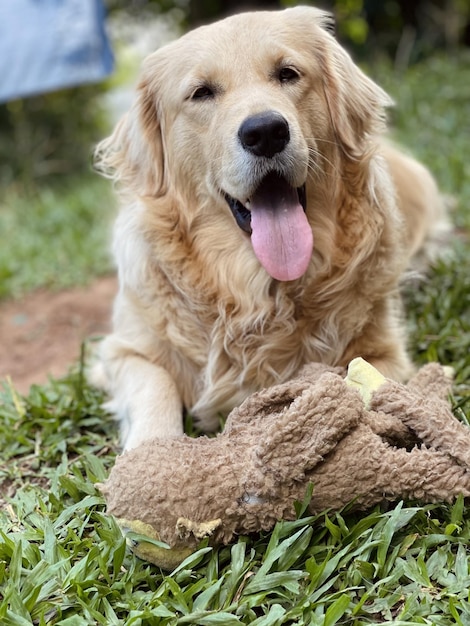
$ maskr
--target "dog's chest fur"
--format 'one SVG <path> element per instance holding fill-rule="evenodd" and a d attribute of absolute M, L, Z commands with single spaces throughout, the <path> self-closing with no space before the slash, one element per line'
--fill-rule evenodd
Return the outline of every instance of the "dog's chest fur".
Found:
<path fill-rule="evenodd" d="M 321 292 L 320 281 L 306 278 L 304 284 L 294 287 L 267 279 L 263 273 L 240 293 L 225 289 L 227 285 L 213 285 L 207 279 L 209 272 L 202 270 L 194 272 L 195 263 L 193 259 L 191 276 L 185 271 L 167 274 L 160 265 L 152 270 L 152 280 L 147 285 L 148 297 L 144 315 L 158 338 L 153 357 L 156 361 L 164 360 L 175 381 L 188 381 L 182 392 L 184 404 L 209 429 L 218 427 L 217 413 L 227 413 L 253 391 L 293 377 L 305 363 L 316 361 L 336 365 L 349 342 L 367 319 L 373 304 L 366 298 L 361 298 L 360 290 L 351 290 L 351 298 L 343 313 L 338 313 L 337 300 L 344 300 L 344 290 L 314 296 Z M 158 309 L 159 295 L 164 294 L 165 309 Z"/>
<path fill-rule="evenodd" d="M 305 363 L 316 361 L 331 365 L 344 364 L 344 355 L 348 346 L 374 315 L 374 307 L 396 282 L 397 268 L 389 260 L 390 246 L 383 245 L 385 235 L 378 215 L 374 234 L 371 216 L 365 223 L 372 233 L 366 239 L 368 249 L 361 252 L 352 228 L 318 228 L 319 234 L 311 266 L 305 275 L 294 283 L 281 283 L 270 278 L 253 255 L 249 238 L 241 237 L 230 216 L 221 218 L 184 220 L 165 199 L 151 200 L 138 210 L 124 211 L 117 229 L 115 244 L 122 250 L 126 248 L 129 259 L 122 255 L 121 278 L 142 327 L 149 328 L 152 339 L 146 346 L 147 358 L 156 363 L 163 363 L 180 388 L 184 405 L 200 418 L 204 428 L 217 427 L 217 412 L 227 413 L 253 391 L 293 377 Z M 355 213 L 354 207 L 350 207 L 350 222 Z M 341 259 L 334 264 L 332 258 Z"/>

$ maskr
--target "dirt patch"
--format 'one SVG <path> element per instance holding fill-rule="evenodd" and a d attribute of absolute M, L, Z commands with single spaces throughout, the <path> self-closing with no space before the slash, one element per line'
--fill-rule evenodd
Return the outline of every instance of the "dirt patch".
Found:
<path fill-rule="evenodd" d="M 117 288 L 116 277 L 106 277 L 98 280 L 86 288 L 79 288 L 53 293 L 41 290 L 28 295 L 24 298 L 0 304 L 0 380 L 11 377 L 15 387 L 21 393 L 26 393 L 32 383 L 41 384 L 47 381 L 48 375 L 59 377 L 64 375 L 72 364 L 79 358 L 81 345 L 84 339 L 106 333 L 110 327 L 112 304 Z"/>

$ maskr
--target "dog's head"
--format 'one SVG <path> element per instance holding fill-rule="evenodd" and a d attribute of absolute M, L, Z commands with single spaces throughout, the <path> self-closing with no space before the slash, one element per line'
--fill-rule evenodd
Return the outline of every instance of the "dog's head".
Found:
<path fill-rule="evenodd" d="M 306 185 L 314 186 L 324 164 L 340 153 L 344 158 L 357 159 L 367 151 L 370 136 L 378 131 L 383 121 L 383 111 L 389 100 L 385 93 L 361 72 L 333 37 L 331 15 L 310 7 L 299 7 L 282 11 L 243 13 L 195 30 L 146 58 L 135 104 L 110 137 L 101 144 L 98 155 L 99 164 L 128 189 L 140 196 L 155 196 L 175 193 L 185 200 L 189 211 L 211 198 L 212 206 L 233 216 L 242 236 L 250 236 L 256 256 L 271 276 L 280 280 L 294 280 L 305 272 L 311 258 L 313 239 L 306 213 Z"/>

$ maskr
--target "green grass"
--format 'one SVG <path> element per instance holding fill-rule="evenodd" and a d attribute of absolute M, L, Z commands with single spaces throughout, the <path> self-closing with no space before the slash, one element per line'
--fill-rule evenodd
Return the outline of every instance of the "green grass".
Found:
<path fill-rule="evenodd" d="M 27 397 L 21 397 L 6 384 L 0 403 L 0 559 L 0 625 L 122 626 L 252 624 L 256 626 L 349 624 L 470 625 L 470 507 L 461 498 L 453 504 L 420 506 L 409 502 L 379 507 L 361 514 L 349 510 L 279 523 L 272 533 L 240 538 L 230 546 L 212 549 L 204 545 L 174 572 L 168 574 L 130 554 L 114 520 L 106 515 L 103 499 L 94 486 L 107 476 L 117 452 L 117 428 L 101 408 L 102 394 L 86 385 L 81 363 L 67 377 L 43 387 L 33 387 Z M 380 79 L 401 105 L 394 114 L 397 136 L 434 170 L 443 188 L 459 197 L 455 220 L 464 233 L 470 222 L 470 196 L 468 162 L 468 91 L 470 83 L 469 57 L 457 60 L 431 59 L 400 77 L 381 67 Z M 437 359 L 457 369 L 453 403 L 455 414 L 465 422 L 470 416 L 470 261 L 467 242 L 455 240 L 452 257 L 438 263 L 433 273 L 418 287 L 411 284 L 406 291 L 411 333 L 410 348 L 418 363 Z M 102 205 L 94 200 L 92 212 Z"/>
<path fill-rule="evenodd" d="M 404 76 L 393 72 L 386 66 L 379 64 L 370 69 L 372 77 L 384 87 L 395 98 L 396 105 L 390 112 L 390 119 L 393 126 L 393 136 L 416 156 L 425 162 L 436 177 L 442 190 L 453 195 L 457 202 L 455 222 L 458 227 L 470 229 L 470 162 L 468 155 L 470 140 L 470 126 L 468 122 L 470 95 L 470 50 L 464 50 L 449 56 L 441 54 L 431 58 L 425 62 L 411 67 Z"/>
<path fill-rule="evenodd" d="M 8 626 L 59 624 L 71 625 L 238 624 L 373 624 L 380 623 L 417 624 L 468 624 L 469 613 L 468 590 L 470 579 L 467 549 L 470 538 L 470 519 L 462 499 L 451 505 L 418 507 L 399 503 L 388 510 L 377 508 L 363 515 L 346 511 L 278 523 L 271 534 L 240 538 L 233 545 L 216 549 L 204 546 L 169 575 L 131 555 L 113 518 L 106 516 L 103 500 L 93 485 L 106 477 L 115 457 L 116 430 L 102 412 L 100 394 L 86 385 L 80 368 L 62 381 L 53 381 L 48 387 L 34 387 L 27 398 L 20 398 L 11 387 L 5 390 L 0 434 L 3 446 L 0 480 L 8 495 L 0 517 L 0 624 Z"/>
<path fill-rule="evenodd" d="M 110 220 L 115 205 L 108 183 L 95 175 L 90 174 L 47 187 L 36 186 L 28 190 L 12 186 L 3 192 L 0 202 L 0 231 L 3 240 L 0 249 L 0 298 L 19 296 L 38 287 L 57 289 L 88 283 L 92 277 L 109 272 L 112 267 L 109 242 Z"/>

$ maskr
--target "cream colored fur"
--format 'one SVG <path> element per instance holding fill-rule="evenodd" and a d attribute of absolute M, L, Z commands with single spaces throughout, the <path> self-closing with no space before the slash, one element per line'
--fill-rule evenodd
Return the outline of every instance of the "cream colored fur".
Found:
<path fill-rule="evenodd" d="M 98 149 L 98 166 L 118 183 L 123 202 L 114 233 L 114 250 L 121 284 L 114 311 L 114 331 L 102 343 L 101 356 L 114 410 L 122 421 L 122 444 L 129 449 L 153 437 L 181 436 L 183 407 L 196 416 L 202 429 L 214 430 L 223 416 L 255 390 L 294 377 L 305 363 L 313 361 L 342 366 L 361 355 L 387 376 L 402 381 L 413 372 L 406 351 L 398 289 L 400 279 L 411 258 L 432 234 L 442 209 L 434 181 L 426 169 L 379 139 L 384 130 L 384 108 L 391 104 L 388 95 L 360 71 L 328 30 L 330 16 L 315 8 L 299 7 L 282 11 L 241 14 L 191 32 L 154 53 L 145 61 L 134 105 L 112 134 Z M 283 283 L 271 278 L 255 256 L 249 236 L 238 227 L 222 193 L 241 199 L 249 198 L 260 181 L 273 167 L 295 186 L 307 185 L 307 216 L 314 235 L 314 253 L 307 271 L 300 279 Z M 271 158 L 250 155 L 238 142 L 237 131 L 246 117 L 266 110 L 279 112 L 289 123 L 290 140 L 284 151 Z M 290 82 L 279 81 L 279 68 L 294 68 L 300 77 Z M 193 99 L 196 89 L 210 84 L 215 97 Z"/>

